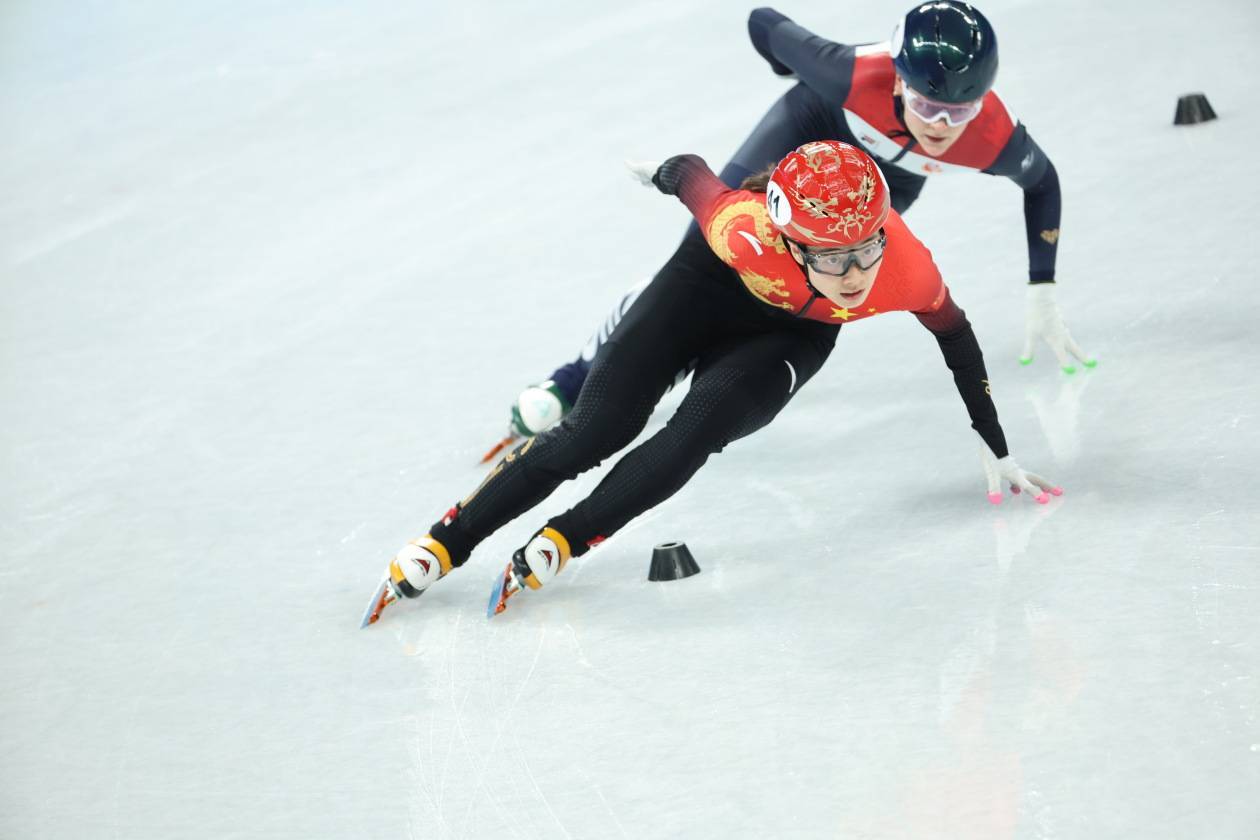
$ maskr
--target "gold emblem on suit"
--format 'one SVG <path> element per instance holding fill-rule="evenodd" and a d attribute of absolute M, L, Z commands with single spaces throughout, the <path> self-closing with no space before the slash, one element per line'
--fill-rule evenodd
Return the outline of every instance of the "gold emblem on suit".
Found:
<path fill-rule="evenodd" d="M 744 200 L 735 202 L 725 207 L 716 214 L 708 224 L 707 238 L 714 252 L 721 260 L 729 265 L 734 264 L 734 253 L 729 242 L 731 227 L 743 217 L 751 218 L 754 226 L 756 238 L 762 245 L 779 253 L 786 253 L 786 247 L 781 237 L 771 224 L 762 200 Z"/>
<path fill-rule="evenodd" d="M 759 300 L 769 305 L 791 311 L 795 308 L 787 301 L 773 301 L 770 296 L 789 297 L 790 293 L 786 288 L 786 279 L 774 279 L 748 271 L 740 271 L 739 276 L 750 293 Z"/>
<path fill-rule="evenodd" d="M 460 506 L 465 507 L 495 478 L 501 473 L 507 465 L 513 463 L 518 457 L 522 456 L 530 450 L 539 437 L 534 436 L 516 449 L 509 453 L 483 480 L 472 493 L 462 500 Z"/>

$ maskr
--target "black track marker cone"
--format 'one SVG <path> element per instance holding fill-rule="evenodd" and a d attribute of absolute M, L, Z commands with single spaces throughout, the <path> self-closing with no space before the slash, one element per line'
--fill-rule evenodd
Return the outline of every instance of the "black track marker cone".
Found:
<path fill-rule="evenodd" d="M 1218 118 L 1207 99 L 1204 93 L 1193 93 L 1179 97 L 1177 104 L 1174 120 L 1174 125 L 1184 125 L 1201 123 Z"/>
<path fill-rule="evenodd" d="M 657 545 L 653 550 L 649 576 L 649 581 L 666 581 L 684 578 L 697 574 L 701 571 L 691 553 L 685 544 L 680 542 L 670 542 Z"/>

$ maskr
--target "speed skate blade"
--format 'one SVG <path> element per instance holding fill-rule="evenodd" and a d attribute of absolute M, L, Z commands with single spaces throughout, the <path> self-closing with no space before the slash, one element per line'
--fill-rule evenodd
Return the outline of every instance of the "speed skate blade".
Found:
<path fill-rule="evenodd" d="M 514 443 L 519 440 L 519 436 L 513 434 L 505 437 L 491 448 L 481 459 L 479 463 L 483 465 L 489 463 L 495 456 Z"/>
<path fill-rule="evenodd" d="M 378 621 L 384 609 L 396 600 L 397 596 L 388 578 L 382 580 L 373 595 L 364 613 L 360 627 L 362 629 Z"/>
<path fill-rule="evenodd" d="M 498 578 L 489 600 L 487 611 L 487 617 L 492 618 L 506 609 L 506 601 L 519 590 L 513 579 L 511 563 Z"/>

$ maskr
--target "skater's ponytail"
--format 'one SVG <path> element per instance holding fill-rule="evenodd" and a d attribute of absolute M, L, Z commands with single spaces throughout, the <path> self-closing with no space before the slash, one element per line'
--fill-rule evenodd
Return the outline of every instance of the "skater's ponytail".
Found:
<path fill-rule="evenodd" d="M 768 183 L 775 170 L 775 165 L 771 165 L 760 172 L 748 176 L 740 183 L 740 189 L 761 193 L 766 193 Z"/>

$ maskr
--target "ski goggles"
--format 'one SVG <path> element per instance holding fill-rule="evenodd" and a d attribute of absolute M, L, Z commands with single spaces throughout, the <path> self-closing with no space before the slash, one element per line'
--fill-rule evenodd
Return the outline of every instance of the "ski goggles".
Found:
<path fill-rule="evenodd" d="M 864 270 L 870 269 L 882 259 L 887 242 L 885 232 L 882 227 L 878 233 L 878 237 L 866 245 L 856 249 L 846 249 L 811 250 L 805 246 L 798 244 L 806 264 L 819 273 L 834 276 L 842 276 L 855 265 Z"/>
<path fill-rule="evenodd" d="M 983 98 L 963 103 L 950 103 L 940 102 L 923 96 L 902 82 L 902 99 L 905 107 L 926 123 L 932 123 L 943 118 L 950 127 L 957 127 L 963 125 L 975 118 L 982 110 Z"/>

